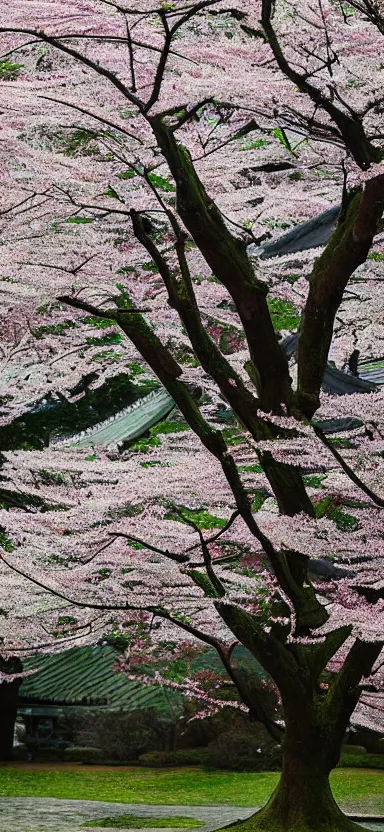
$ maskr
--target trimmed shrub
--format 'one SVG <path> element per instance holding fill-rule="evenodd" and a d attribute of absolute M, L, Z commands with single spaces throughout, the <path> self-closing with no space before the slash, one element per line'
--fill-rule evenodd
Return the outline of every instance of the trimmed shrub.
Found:
<path fill-rule="evenodd" d="M 337 767 L 354 768 L 369 768 L 384 769 L 384 756 L 380 754 L 371 754 L 366 752 L 359 754 L 346 754 L 342 753 Z"/>
<path fill-rule="evenodd" d="M 264 737 L 260 738 L 257 734 L 240 732 L 236 733 L 228 732 L 220 735 L 209 747 L 210 755 L 209 764 L 216 768 L 238 771 L 251 771 L 280 770 L 282 757 L 281 747 Z"/>
<path fill-rule="evenodd" d="M 367 752 L 366 748 L 364 746 L 358 745 L 352 745 L 345 744 L 347 745 L 342 745 L 341 752 L 342 755 L 352 754 L 353 755 L 366 754 Z"/>
<path fill-rule="evenodd" d="M 166 717 L 154 709 L 146 709 L 141 711 L 123 712 L 107 712 L 89 713 L 78 718 L 75 733 L 75 745 L 82 747 L 100 748 L 104 760 L 120 762 L 128 760 L 137 760 L 139 755 L 156 749 L 167 749 L 172 740 L 172 725 Z"/>
<path fill-rule="evenodd" d="M 141 765 L 151 767 L 169 767 L 186 766 L 203 765 L 209 762 L 210 754 L 209 749 L 203 748 L 195 749 L 183 749 L 171 752 L 159 751 L 149 752 L 140 756 L 139 761 Z"/>
<path fill-rule="evenodd" d="M 78 747 L 74 746 L 74 747 L 66 749 L 62 756 L 65 762 L 76 762 L 89 763 L 102 762 L 103 756 L 101 749 L 92 747 Z"/>
<path fill-rule="evenodd" d="M 173 766 L 177 765 L 174 752 L 156 751 L 152 751 L 139 756 L 139 764 L 150 767 L 162 767 Z"/>

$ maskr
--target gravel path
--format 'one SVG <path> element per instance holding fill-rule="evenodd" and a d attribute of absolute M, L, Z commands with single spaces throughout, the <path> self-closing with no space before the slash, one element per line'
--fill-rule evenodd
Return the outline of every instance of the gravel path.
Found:
<path fill-rule="evenodd" d="M 0 829 L 4 832 L 86 832 L 82 826 L 85 821 L 128 814 L 134 814 L 140 816 L 160 817 L 181 816 L 194 818 L 204 821 L 205 825 L 199 828 L 200 832 L 211 832 L 225 825 L 250 816 L 258 808 L 227 806 L 222 805 L 198 807 L 194 806 L 161 806 L 76 800 L 67 800 L 52 798 L 24 798 L 0 797 Z M 384 830 L 384 822 L 379 824 L 365 822 L 364 826 L 372 830 Z M 100 827 L 88 827 L 89 832 L 100 832 Z M 175 829 L 163 829 L 162 832 L 175 832 Z M 143 829 L 142 832 L 153 832 L 153 829 Z M 112 829 L 108 832 L 117 832 Z"/>

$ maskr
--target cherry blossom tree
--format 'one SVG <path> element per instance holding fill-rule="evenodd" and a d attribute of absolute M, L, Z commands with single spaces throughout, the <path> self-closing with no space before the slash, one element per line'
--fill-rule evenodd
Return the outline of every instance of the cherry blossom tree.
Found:
<path fill-rule="evenodd" d="M 72 0 L 68 3 L 12 0 L 3 34 L 4 97 L 6 164 L 2 164 L 5 283 L 3 362 L 3 426 L 13 425 L 42 394 L 76 389 L 93 366 L 100 367 L 96 385 L 112 375 L 115 356 L 99 356 L 96 325 L 119 347 L 117 361 L 143 364 L 170 394 L 182 421 L 172 420 L 137 446 L 92 450 L 50 437 L 39 446 L 4 448 L 2 477 L 29 499 L 1 509 L 3 659 L 110 638 L 121 640 L 124 668 L 169 658 L 199 642 L 216 650 L 238 695 L 232 706 L 248 710 L 283 747 L 282 779 L 265 808 L 246 823 L 253 829 L 351 830 L 357 827 L 337 808 L 327 781 L 354 711 L 380 724 L 383 684 L 383 395 L 380 389 L 339 397 L 321 391 L 329 359 L 357 374 L 356 351 L 366 360 L 377 357 L 382 340 L 382 217 L 384 206 L 382 103 L 377 94 L 383 74 L 382 3 L 337 3 L 226 3 L 221 0 L 130 4 L 108 0 Z M 323 251 L 301 251 L 294 261 L 258 258 L 258 247 L 289 212 L 290 222 L 309 220 L 331 204 L 341 204 L 335 228 Z M 281 699 L 282 715 L 268 711 L 253 676 L 240 673 L 232 658 L 238 642 L 264 667 Z M 224 705 L 201 678 L 190 678 L 183 687 L 210 710 Z M 289 361 L 281 346 L 281 335 L 299 328 L 297 354 Z M 323 431 L 326 420 L 350 418 L 341 441 Z M 237 420 L 229 429 L 223 419 L 228 412 Z M 58 350 L 58 333 L 64 333 L 64 351 Z"/>

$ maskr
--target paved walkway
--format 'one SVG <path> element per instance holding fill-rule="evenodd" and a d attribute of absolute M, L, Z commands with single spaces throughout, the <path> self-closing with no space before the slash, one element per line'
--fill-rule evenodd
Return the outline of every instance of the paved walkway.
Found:
<path fill-rule="evenodd" d="M 162 817 L 179 816 L 189 817 L 204 821 L 205 825 L 199 828 L 200 832 L 212 832 L 221 827 L 250 816 L 258 808 L 227 806 L 222 805 L 201 807 L 185 806 L 161 806 L 76 800 L 67 800 L 52 798 L 12 798 L 0 797 L 0 832 L 85 832 L 85 828 L 92 832 L 100 832 L 100 827 L 81 827 L 85 821 L 128 814 L 134 814 L 140 816 Z M 384 824 L 366 823 L 363 825 L 372 830 L 384 830 Z M 163 829 L 162 832 L 175 832 L 175 829 Z M 153 829 L 143 829 L 142 832 L 153 832 Z M 104 832 L 116 832 L 116 829 L 104 830 Z"/>
<path fill-rule="evenodd" d="M 2 797 L 0 801 L 0 832 L 86 832 L 81 824 L 92 819 L 131 814 L 140 816 L 161 817 L 181 816 L 195 818 L 205 822 L 205 826 L 198 828 L 200 832 L 210 832 L 232 822 L 249 817 L 256 810 L 248 807 L 218 806 L 199 807 L 187 806 L 161 806 L 76 800 L 67 800 L 52 798 L 10 798 Z M 169 830 L 162 829 L 162 832 L 175 832 L 175 829 Z M 100 832 L 100 828 L 95 828 Z"/>

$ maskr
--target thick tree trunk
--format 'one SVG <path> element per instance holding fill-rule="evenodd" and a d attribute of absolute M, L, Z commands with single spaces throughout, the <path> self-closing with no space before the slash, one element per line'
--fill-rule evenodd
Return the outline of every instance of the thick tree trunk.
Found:
<path fill-rule="evenodd" d="M 332 726 L 326 724 L 317 706 L 306 707 L 304 703 L 300 715 L 295 704 L 290 713 L 285 710 L 286 730 L 283 745 L 283 762 L 281 779 L 266 805 L 249 819 L 238 826 L 245 832 L 323 832 L 361 832 L 361 827 L 345 816 L 334 800 L 329 783 L 329 773 L 338 761 L 343 734 Z"/>
<path fill-rule="evenodd" d="M 353 822 L 344 815 L 334 800 L 330 787 L 328 777 L 322 770 L 316 759 L 303 767 L 301 761 L 287 753 L 284 760 L 282 775 L 277 787 L 265 807 L 247 822 L 249 830 L 265 830 L 265 832 L 356 832 L 362 828 Z"/>

